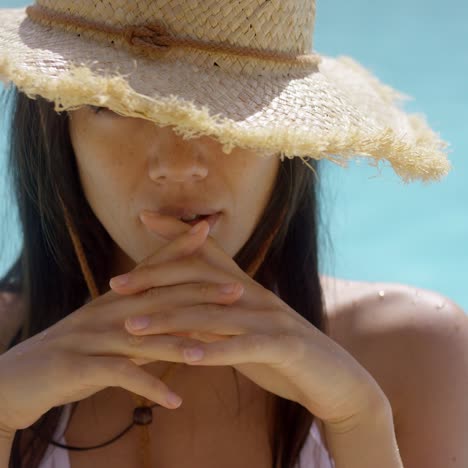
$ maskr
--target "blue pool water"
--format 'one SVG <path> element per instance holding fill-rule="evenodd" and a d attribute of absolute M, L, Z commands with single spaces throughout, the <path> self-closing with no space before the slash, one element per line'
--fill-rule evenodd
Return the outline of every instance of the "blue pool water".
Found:
<path fill-rule="evenodd" d="M 404 186 L 387 167 L 380 173 L 363 163 L 353 165 L 346 171 L 327 162 L 324 166 L 324 208 L 326 225 L 332 241 L 332 248 L 324 251 L 322 269 L 326 273 L 352 279 L 406 283 L 437 291 L 449 297 L 468 311 L 468 89 L 465 84 L 468 73 L 468 28 L 468 3 L 464 0 L 394 0 L 390 2 L 359 0 L 318 0 L 315 49 L 326 56 L 350 55 L 374 72 L 381 80 L 416 99 L 405 106 L 410 112 L 424 112 L 429 122 L 451 145 L 452 172 L 443 182 L 426 185 L 419 183 Z M 0 275 L 19 248 L 12 209 L 5 194 L 4 180 L 0 179 L 1 220 L 0 255 Z M 31 2 L 2 0 L 0 7 L 23 7 Z M 4 158 L 2 134 L 0 130 L 0 161 Z M 0 163 L 0 178 L 5 167 Z"/>

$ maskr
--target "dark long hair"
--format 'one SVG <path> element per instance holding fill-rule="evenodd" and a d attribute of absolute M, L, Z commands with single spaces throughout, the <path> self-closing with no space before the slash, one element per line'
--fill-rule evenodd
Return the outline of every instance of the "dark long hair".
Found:
<path fill-rule="evenodd" d="M 56 112 L 52 103 L 38 96 L 34 100 L 13 87 L 3 95 L 4 100 L 11 99 L 11 119 L 8 126 L 8 172 L 15 202 L 18 209 L 22 246 L 19 256 L 0 283 L 0 290 L 16 291 L 24 302 L 27 317 L 8 349 L 48 328 L 84 304 L 88 291 L 68 232 L 59 200 L 63 200 L 71 215 L 98 287 L 102 291 L 109 278 L 106 269 L 110 262 L 112 240 L 92 211 L 82 190 L 68 128 L 68 113 Z M 276 223 L 279 214 L 286 210 L 286 216 L 263 262 L 253 278 L 271 291 L 276 286 L 281 299 L 317 328 L 328 334 L 328 325 L 324 309 L 319 273 L 318 243 L 319 209 L 318 163 L 311 159 L 308 163 L 315 173 L 299 158 L 285 159 L 281 164 L 271 198 L 253 234 L 233 260 L 245 271 L 253 261 Z M 275 395 L 272 430 L 270 437 L 274 468 L 294 468 L 315 416 L 299 404 Z M 31 427 L 16 432 L 8 468 L 37 467 L 57 426 L 64 406 L 57 406 L 45 413 Z"/>

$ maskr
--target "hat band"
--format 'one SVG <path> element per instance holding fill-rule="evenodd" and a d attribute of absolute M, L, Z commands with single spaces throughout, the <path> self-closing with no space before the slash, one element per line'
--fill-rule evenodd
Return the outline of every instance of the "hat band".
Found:
<path fill-rule="evenodd" d="M 133 50 L 146 56 L 159 57 L 170 48 L 187 48 L 201 50 L 207 52 L 220 53 L 276 62 L 286 64 L 303 66 L 318 65 L 321 60 L 320 54 L 306 54 L 302 55 L 286 54 L 281 52 L 242 47 L 230 44 L 205 41 L 189 38 L 182 38 L 169 33 L 168 29 L 160 21 L 142 25 L 130 25 L 122 27 L 116 27 L 100 22 L 95 22 L 76 16 L 51 10 L 36 4 L 26 7 L 27 16 L 33 21 L 48 26 L 59 26 L 79 32 L 87 31 L 103 33 L 115 39 L 124 39 Z"/>

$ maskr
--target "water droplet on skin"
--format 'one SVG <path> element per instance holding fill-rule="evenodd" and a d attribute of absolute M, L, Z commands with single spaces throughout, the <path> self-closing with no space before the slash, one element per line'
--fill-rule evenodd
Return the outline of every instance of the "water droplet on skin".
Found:
<path fill-rule="evenodd" d="M 45 331 L 41 333 L 39 340 L 44 340 L 48 333 L 48 331 Z"/>
<path fill-rule="evenodd" d="M 385 296 L 385 292 L 384 290 L 380 290 L 378 293 L 380 299 L 383 299 Z"/>
<path fill-rule="evenodd" d="M 437 304 L 436 308 L 440 310 L 440 309 L 444 308 L 446 304 L 445 301 L 442 301 Z"/>

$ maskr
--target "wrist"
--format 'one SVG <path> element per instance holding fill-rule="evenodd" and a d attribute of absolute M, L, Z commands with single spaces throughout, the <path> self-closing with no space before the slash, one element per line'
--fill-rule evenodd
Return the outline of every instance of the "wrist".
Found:
<path fill-rule="evenodd" d="M 393 419 L 392 408 L 388 399 L 383 392 L 373 392 L 364 399 L 363 398 L 364 403 L 352 413 L 346 417 L 334 420 L 324 420 L 323 422 L 325 427 L 330 434 L 341 434 L 348 433 L 360 427 L 369 427 L 375 424 L 379 421 L 388 421 L 389 419 Z"/>
<path fill-rule="evenodd" d="M 336 468 L 403 468 L 403 463 L 400 454 L 395 432 L 393 417 L 390 405 L 382 405 L 374 408 L 374 412 L 363 413 L 346 426 L 326 425 L 325 430 L 325 437 L 328 449 L 335 463 Z"/>

